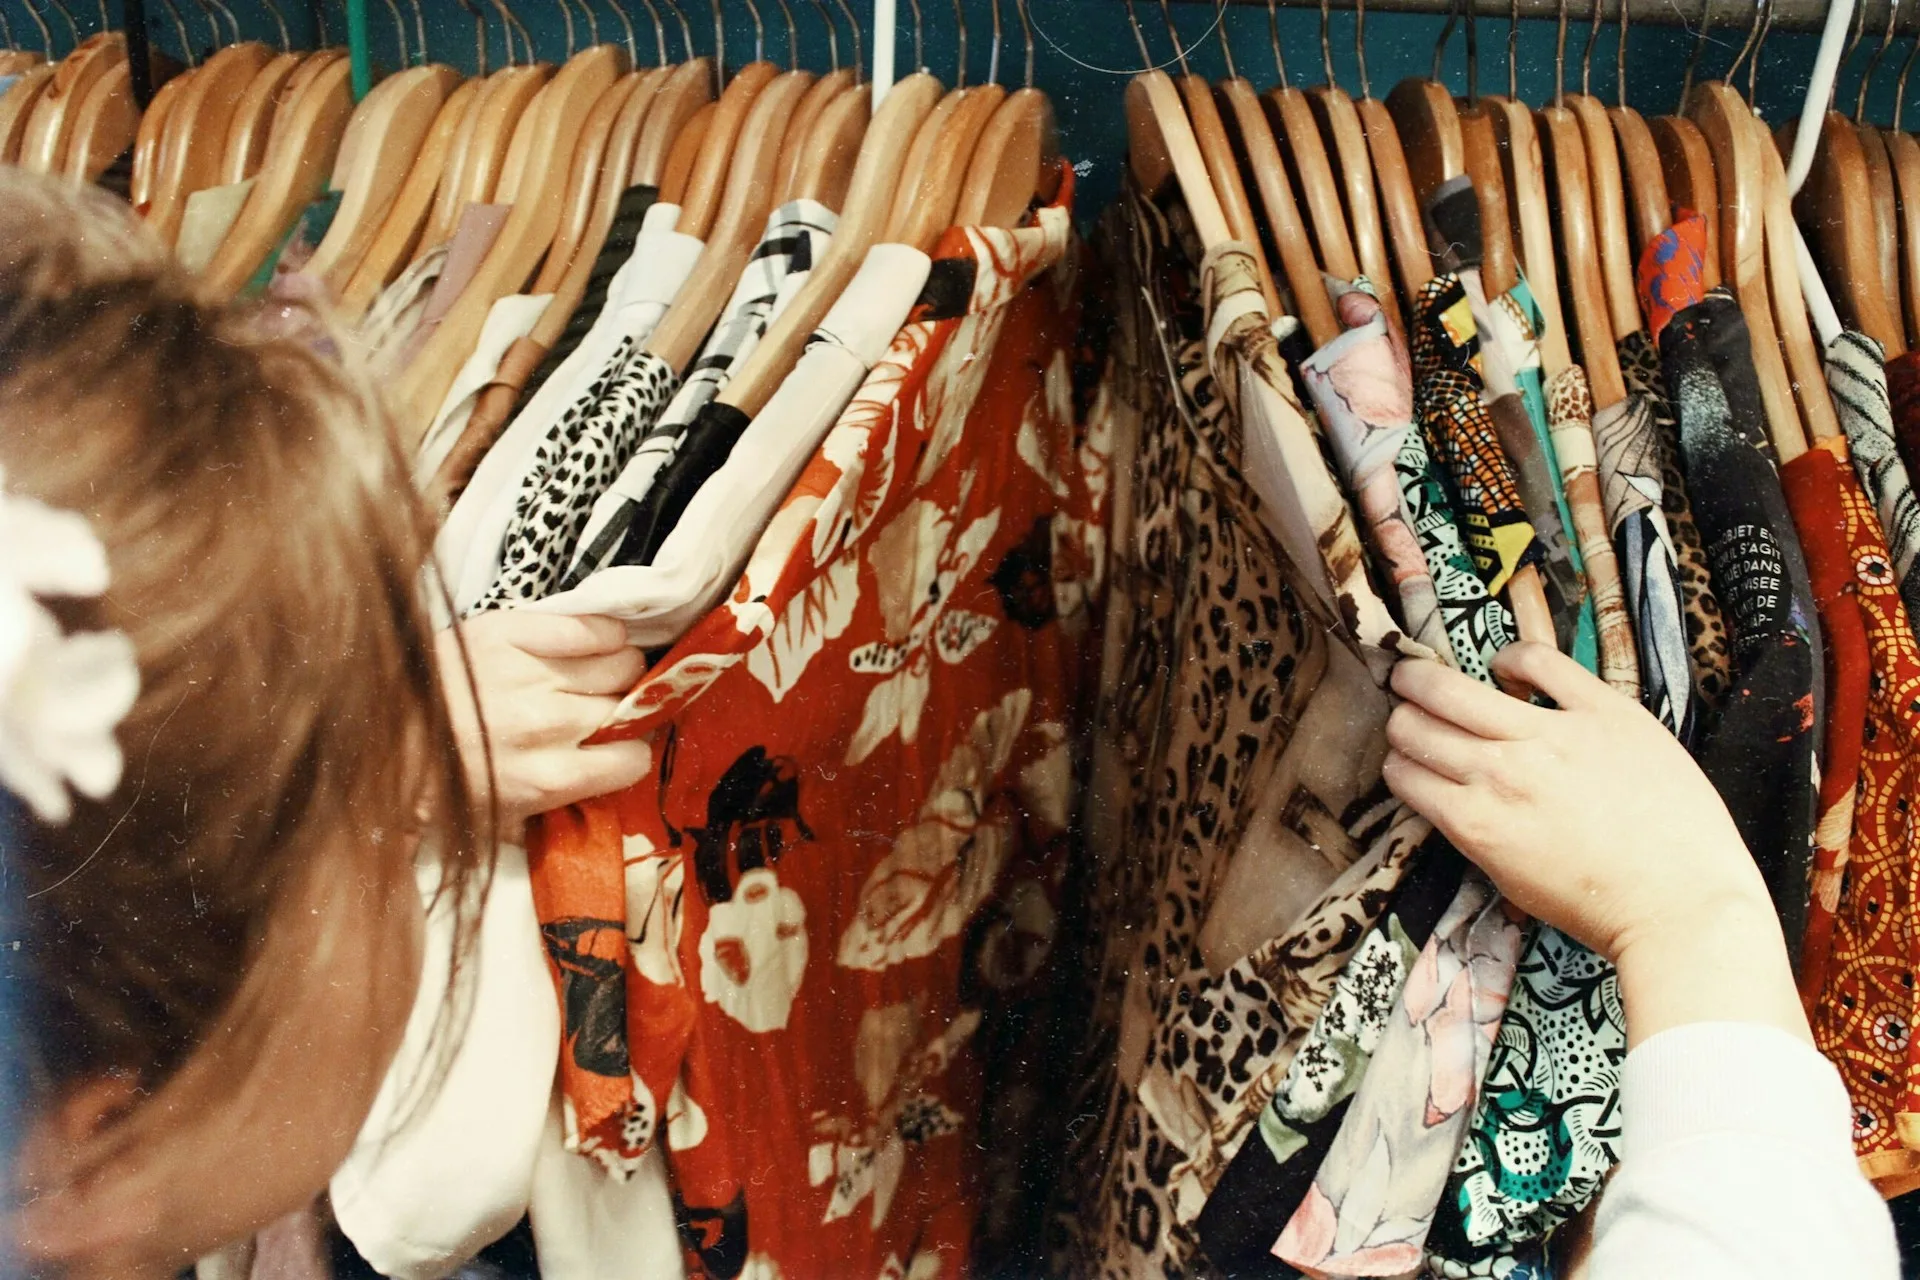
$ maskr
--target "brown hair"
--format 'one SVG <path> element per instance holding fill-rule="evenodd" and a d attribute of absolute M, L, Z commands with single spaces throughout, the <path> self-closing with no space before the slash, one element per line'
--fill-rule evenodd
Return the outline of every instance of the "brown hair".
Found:
<path fill-rule="evenodd" d="M 36 1093 L 108 1071 L 134 1073 L 150 1088 L 171 1073 L 222 1017 L 257 1014 L 230 1008 L 287 898 L 313 875 L 364 879 L 406 874 L 423 824 L 442 834 L 443 889 L 464 905 L 457 944 L 468 940 L 488 858 L 437 684 L 432 627 L 418 592 L 430 535 L 384 412 L 362 383 L 308 343 L 265 335 L 244 307 L 210 303 L 124 210 L 103 197 L 0 168 L 0 459 L 8 489 L 87 516 L 107 549 L 112 583 L 103 598 L 60 607 L 69 630 L 121 629 L 133 640 L 141 677 L 139 699 L 117 734 L 127 762 L 120 786 L 100 803 L 79 800 L 70 824 L 27 827 L 0 886 L 13 894 L 21 947 L 3 962 L 22 1014 Z"/>

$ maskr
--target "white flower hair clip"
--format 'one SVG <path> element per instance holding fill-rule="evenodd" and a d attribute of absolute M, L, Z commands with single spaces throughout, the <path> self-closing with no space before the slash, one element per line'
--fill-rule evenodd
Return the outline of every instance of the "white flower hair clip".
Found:
<path fill-rule="evenodd" d="M 109 575 L 105 549 L 84 517 L 5 490 L 5 471 L 0 469 L 0 785 L 24 802 L 43 823 L 64 824 L 72 815 L 69 787 L 92 800 L 104 799 L 119 785 L 125 760 L 114 732 L 138 698 L 139 674 L 131 640 L 120 631 L 65 634 L 43 599 L 97 597 L 106 590 Z"/>

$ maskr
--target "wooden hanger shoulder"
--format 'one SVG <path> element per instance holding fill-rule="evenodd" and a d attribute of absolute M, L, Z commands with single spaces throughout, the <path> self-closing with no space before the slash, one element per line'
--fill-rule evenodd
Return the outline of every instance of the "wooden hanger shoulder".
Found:
<path fill-rule="evenodd" d="M 1637 254 L 1671 225 L 1670 205 L 1659 153 L 1645 119 L 1634 108 L 1618 105 L 1607 111 L 1617 141 L 1633 232 L 1633 250 Z"/>
<path fill-rule="evenodd" d="M 716 110 L 688 182 L 677 229 L 704 240 L 718 216 L 734 150 L 744 124 L 758 95 L 781 73 L 771 62 L 757 61 L 739 69 L 728 82 L 716 105 Z"/>
<path fill-rule="evenodd" d="M 812 332 L 849 281 L 886 226 L 904 159 L 921 122 L 942 97 L 942 86 L 933 76 L 919 72 L 894 83 L 868 124 L 832 241 L 791 303 L 773 323 L 718 399 L 751 417 L 758 413 L 794 366 Z"/>
<path fill-rule="evenodd" d="M 1295 311 L 1316 348 L 1338 336 L 1341 331 L 1315 252 L 1258 93 L 1244 77 L 1222 81 L 1218 89 L 1228 108 L 1227 115 L 1235 125 L 1278 252 Z"/>
<path fill-rule="evenodd" d="M 1295 180 L 1297 193 L 1305 208 L 1321 261 L 1330 275 L 1349 280 L 1359 274 L 1360 269 L 1337 182 L 1309 102 L 1303 91 L 1288 86 L 1270 90 L 1263 99 L 1275 140 Z"/>
<path fill-rule="evenodd" d="M 273 56 L 248 84 L 236 103 L 229 126 L 219 179 L 221 186 L 240 182 L 256 173 L 265 155 L 270 125 L 283 92 L 305 59 L 301 53 L 285 52 Z"/>
<path fill-rule="evenodd" d="M 1665 116 L 1649 121 L 1649 130 L 1661 160 L 1662 172 L 1672 206 L 1701 214 L 1707 234 L 1707 249 L 1703 265 L 1703 277 L 1708 288 L 1719 285 L 1721 268 L 1718 182 L 1711 150 L 1697 124 L 1683 116 Z"/>
<path fill-rule="evenodd" d="M 525 164 L 516 187 L 511 211 L 481 264 L 401 378 L 397 395 L 404 437 L 409 449 L 431 422 L 446 391 L 470 352 L 490 309 L 497 299 L 525 288 L 552 243 L 558 223 L 572 157 L 571 139 L 576 139 L 595 103 L 626 70 L 626 54 L 619 46 L 601 45 L 580 52 L 558 70 L 546 88 L 539 108 L 526 113 L 517 129 L 529 132 Z"/>
<path fill-rule="evenodd" d="M 31 114 L 47 87 L 54 73 L 54 64 L 42 63 L 30 68 L 19 76 L 0 98 L 0 162 L 16 163 Z"/>
<path fill-rule="evenodd" d="M 81 182 L 93 182 L 135 141 L 140 113 L 132 97 L 130 63 L 123 58 L 111 65 L 89 91 L 78 107 L 67 149 L 63 170 L 67 176 Z"/>
<path fill-rule="evenodd" d="M 165 124 L 173 106 L 198 69 L 190 67 L 158 87 L 141 118 L 135 137 L 129 195 L 130 202 L 136 212 L 144 216 L 150 205 Z M 8 158 L 4 148 L 4 131 L 0 131 L 0 159 Z M 0 116 L 5 112 L 5 99 L 0 97 Z"/>
<path fill-rule="evenodd" d="M 435 206 L 418 250 L 423 252 L 449 240 L 463 210 L 469 205 L 493 202 L 507 169 L 508 154 L 534 101 L 557 74 L 552 64 L 539 63 L 505 68 L 493 73 L 471 113 L 474 128 L 464 139 L 456 137 L 457 168 L 450 168 L 436 199 Z"/>
<path fill-rule="evenodd" d="M 1276 290 L 1233 149 L 1214 99 L 1211 84 L 1199 75 L 1183 75 L 1177 82 L 1202 159 L 1233 238 L 1250 247 L 1270 317 L 1281 314 Z M 1318 142 L 1317 126 L 1312 124 L 1311 111 L 1302 100 L 1300 107 Z"/>
<path fill-rule="evenodd" d="M 1337 85 L 1322 85 L 1307 90 L 1308 101 L 1336 160 L 1348 215 L 1347 227 L 1351 235 L 1359 269 L 1371 281 L 1391 327 L 1401 332 L 1401 306 L 1395 295 L 1386 239 L 1365 130 L 1353 99 Z"/>
<path fill-rule="evenodd" d="M 1723 279 L 1731 285 L 1748 325 L 1756 372 L 1771 433 L 1782 458 L 1797 456 L 1805 447 L 1799 412 L 1778 340 L 1768 279 L 1765 248 L 1763 174 L 1756 140 L 1746 122 L 1751 115 L 1737 93 L 1720 81 L 1696 85 L 1687 112 L 1707 141 L 1718 180 L 1721 221 L 1720 252 Z"/>
<path fill-rule="evenodd" d="M 679 131 L 668 154 L 666 164 L 659 182 L 660 202 L 677 205 L 683 199 L 695 165 L 717 110 L 717 104 L 710 101 L 699 106 Z"/>
<path fill-rule="evenodd" d="M 342 192 L 341 206 L 306 269 L 321 278 L 349 275 L 370 249 L 439 117 L 441 107 L 463 79 L 458 72 L 442 64 L 400 70 L 382 82 L 356 107 L 349 131 L 358 123 L 361 135 L 350 159 L 336 164 L 332 187 Z"/>
<path fill-rule="evenodd" d="M 1444 87 L 1432 81 L 1409 77 L 1395 86 L 1385 102 L 1396 127 L 1420 205 L 1423 210 L 1438 185 L 1465 172 L 1464 146 L 1460 131 L 1457 107 Z"/>
<path fill-rule="evenodd" d="M 1471 180 L 1479 207 L 1482 244 L 1481 278 L 1488 297 L 1503 295 L 1517 285 L 1519 277 L 1504 169 L 1500 157 L 1492 110 L 1484 104 L 1457 104 L 1465 173 Z"/>
<path fill-rule="evenodd" d="M 1800 410 L 1800 424 L 1809 442 L 1838 437 L 1841 433 L 1828 386 L 1823 356 L 1812 330 L 1798 267 L 1795 228 L 1781 156 L 1763 123 L 1749 114 L 1747 124 L 1755 139 L 1755 150 L 1763 165 L 1763 215 L 1771 297 L 1781 345 Z M 1894 317 L 1894 330 L 1898 333 L 1898 317 Z M 1791 460 L 1783 453 L 1781 462 Z"/>
<path fill-rule="evenodd" d="M 44 55 L 36 51 L 12 50 L 0 50 L 0 76 L 12 76 L 17 75 L 36 65 L 40 65 L 44 60 Z"/>
<path fill-rule="evenodd" d="M 1491 118 L 1506 184 L 1518 255 L 1541 318 L 1540 350 L 1543 376 L 1550 381 L 1572 364 L 1570 341 L 1561 303 L 1560 274 L 1552 227 L 1549 189 L 1539 134 L 1531 108 L 1510 98 L 1484 99 L 1492 108 Z"/>
<path fill-rule="evenodd" d="M 1570 109 L 1549 107 L 1535 114 L 1553 197 L 1552 204 L 1559 232 L 1560 261 L 1573 311 L 1573 332 L 1578 341 L 1577 358 L 1586 370 L 1596 408 L 1605 408 L 1624 400 L 1624 383 L 1618 363 L 1597 248 L 1583 130 L 1577 118 Z"/>
<path fill-rule="evenodd" d="M 758 92 L 736 131 L 722 202 L 691 272 L 648 341 L 646 350 L 683 373 L 691 364 L 707 334 L 716 323 L 734 287 L 744 273 L 774 206 L 772 180 L 779 163 L 784 136 L 799 101 L 812 85 L 812 74 L 798 71 L 778 74 Z"/>
<path fill-rule="evenodd" d="M 559 224 L 552 245 L 529 291 L 534 294 L 552 293 L 581 248 L 598 201 L 600 178 L 612 145 L 614 129 L 627 104 L 646 73 L 629 71 L 602 95 L 589 114 L 575 145 Z"/>
<path fill-rule="evenodd" d="M 990 118 L 977 143 L 956 211 L 956 223 L 1007 228 L 1018 226 L 1033 206 L 1056 198 L 1061 180 L 1061 156 L 1057 119 L 1051 99 L 1041 90 L 1026 86 L 1009 93 Z"/>
<path fill-rule="evenodd" d="M 1603 105 L 1596 98 L 1581 94 L 1567 96 L 1566 103 L 1581 126 L 1585 147 L 1596 241 L 1613 334 L 1616 339 L 1641 328 L 1634 259 L 1627 228 L 1627 209 L 1615 131 Z"/>
<path fill-rule="evenodd" d="M 232 295 L 244 286 L 283 237 L 308 203 L 319 194 L 332 167 L 353 108 L 350 84 L 350 65 L 344 58 L 326 67 L 302 94 L 287 122 L 287 128 L 270 140 L 269 153 L 236 220 L 202 275 L 207 287 L 216 296 Z"/>
<path fill-rule="evenodd" d="M 1825 114 L 1820 142 L 1806 180 L 1795 202 L 1802 223 L 1811 231 L 1810 246 L 1825 280 L 1833 286 L 1835 303 L 1848 323 L 1888 347 L 1904 345 L 1904 335 L 1890 295 L 1885 287 L 1872 179 L 1860 133 L 1850 120 L 1835 111 Z M 1791 143 L 1792 131 L 1783 134 Z"/>
<path fill-rule="evenodd" d="M 1902 270 L 1900 296 L 1909 349 L 1920 344 L 1920 141 L 1906 133 L 1889 130 L 1885 135 L 1894 172 L 1899 203 Z"/>
<path fill-rule="evenodd" d="M 353 320 L 363 315 L 381 289 L 402 270 L 421 234 L 451 151 L 453 139 L 480 90 L 480 80 L 470 79 L 456 87 L 443 103 L 372 242 L 344 281 L 330 272 L 328 279 L 339 299 L 342 313 Z"/>
<path fill-rule="evenodd" d="M 844 209 L 871 116 L 872 95 L 869 87 L 856 82 L 848 85 L 822 108 L 794 162 L 793 175 L 785 192 L 785 199 L 809 198 L 837 211 Z"/>
<path fill-rule="evenodd" d="M 917 207 L 924 206 L 939 180 L 933 169 L 933 157 L 947 126 L 968 96 L 970 89 L 957 87 L 947 91 L 922 121 L 905 155 L 884 235 L 891 242 L 916 243 L 908 231 Z M 937 214 L 922 208 L 919 217 L 929 220 L 951 217 L 951 208 Z"/>
<path fill-rule="evenodd" d="M 117 32 L 100 32 L 88 37 L 55 66 L 54 74 L 32 110 L 16 163 L 33 172 L 52 175 L 62 171 L 67 147 L 81 102 L 111 66 L 126 61 L 124 34 Z"/>
<path fill-rule="evenodd" d="M 250 42 L 219 49 L 200 67 L 188 89 L 174 105 L 166 124 L 148 222 L 169 246 L 176 239 L 189 194 L 219 182 L 228 131 L 234 111 L 252 80 L 273 58 L 266 45 Z"/>
<path fill-rule="evenodd" d="M 1162 185 L 1168 176 L 1175 178 L 1201 244 L 1206 250 L 1234 239 L 1178 91 L 1166 73 L 1155 70 L 1137 74 L 1126 89 L 1126 116 L 1128 124 L 1130 164 L 1141 182 L 1157 174 Z M 1158 184 L 1144 187 L 1153 194 L 1160 189 Z"/>
<path fill-rule="evenodd" d="M 1383 101 L 1365 97 L 1356 103 L 1356 110 L 1362 122 L 1374 171 L 1375 185 L 1408 306 L 1432 276 L 1432 259 L 1427 245 L 1420 208 L 1395 122 Z"/>
<path fill-rule="evenodd" d="M 633 181 L 661 186 L 669 155 L 677 138 L 696 112 L 713 101 L 713 64 L 709 58 L 697 58 L 674 69 L 660 89 L 637 143 L 632 165 Z"/>
<path fill-rule="evenodd" d="M 851 68 L 840 68 L 817 78 L 795 109 L 793 121 L 787 130 L 774 187 L 783 202 L 793 185 L 801 157 L 814 128 L 825 108 L 854 82 Z"/>
<path fill-rule="evenodd" d="M 474 79 L 475 94 L 462 116 L 452 140 L 416 246 L 411 252 L 415 259 L 450 239 L 458 214 L 457 202 L 464 187 L 464 174 L 472 148 L 472 141 L 488 102 L 503 87 L 505 74 L 514 68 L 508 67 Z"/>
<path fill-rule="evenodd" d="M 1872 196 L 1870 222 L 1873 229 L 1884 296 L 1894 300 L 1899 296 L 1899 244 L 1897 218 L 1897 189 L 1890 156 L 1881 132 L 1873 126 L 1855 124 L 1855 128 L 1866 164 Z"/>

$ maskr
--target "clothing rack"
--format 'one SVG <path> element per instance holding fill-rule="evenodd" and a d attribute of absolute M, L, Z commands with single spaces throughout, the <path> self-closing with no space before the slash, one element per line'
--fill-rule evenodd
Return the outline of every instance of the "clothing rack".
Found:
<path fill-rule="evenodd" d="M 1589 5 L 1579 0 L 1424 0 L 1360 0 L 1369 15 L 1402 14 L 1446 15 L 1463 12 L 1469 5 L 1475 18 L 1501 20 L 1513 18 L 1555 20 L 1565 10 L 1571 29 L 1587 24 L 1592 16 Z M 1749 0 L 1705 0 L 1704 4 L 1675 0 L 1627 0 L 1629 23 L 1697 28 L 1704 13 L 1714 31 L 1743 30 L 1754 20 L 1757 5 Z M 1767 8 L 1773 30 L 1812 31 L 1821 29 L 1830 7 L 1829 0 L 1774 0 Z M 1601 0 L 1602 22 L 1617 22 L 1620 0 Z M 1355 0 L 1326 0 L 1329 9 L 1348 13 L 1356 8 Z M 1223 0 L 1230 4 L 1264 4 L 1264 0 Z M 1288 0 L 1281 0 L 1281 7 L 1313 7 Z M 1876 5 L 1880 20 L 1884 21 L 1885 7 Z M 1186 0 L 1190 3 L 1210 3 L 1214 0 Z M 1872 28 L 1877 20 L 1869 14 L 1868 25 Z"/>

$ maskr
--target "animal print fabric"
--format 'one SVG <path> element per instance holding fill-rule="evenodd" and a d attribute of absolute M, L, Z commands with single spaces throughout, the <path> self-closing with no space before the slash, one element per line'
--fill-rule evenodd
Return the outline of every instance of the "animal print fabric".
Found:
<path fill-rule="evenodd" d="M 1548 386 L 1548 410 L 1555 449 L 1593 601 L 1599 640 L 1599 674 L 1613 687 L 1631 698 L 1639 699 L 1639 664 L 1619 566 L 1610 538 L 1597 475 L 1593 401 L 1584 368 L 1570 364 Z M 1606 412 L 1619 411 L 1613 405 Z"/>
<path fill-rule="evenodd" d="M 624 341 L 611 367 L 616 370 L 597 383 L 594 399 L 577 401 L 542 444 L 533 465 L 538 484 L 523 485 L 503 546 L 500 572 L 473 612 L 483 612 L 515 603 L 541 599 L 557 587 L 595 504 L 620 474 L 646 430 L 670 400 L 680 381 L 674 369 L 649 351 L 634 352 L 632 339 Z"/>
<path fill-rule="evenodd" d="M 565 1018 L 560 1080 L 567 1141 L 617 1173 L 664 1139 L 689 1273 L 701 1277 L 965 1275 L 983 1175 L 976 1136 L 982 1001 L 1002 982 L 1049 962 L 1076 767 L 1074 733 L 1103 586 L 1105 508 L 1111 473 L 1102 442 L 1077 427 L 1070 387 L 1078 308 L 1076 260 L 1060 203 L 1040 227 L 948 234 L 935 257 L 975 256 L 981 286 L 960 313 L 908 323 L 792 485 L 734 592 L 648 670 L 603 738 L 638 738 L 653 747 L 649 774 L 624 792 L 544 815 L 529 832 L 534 893 Z"/>
<path fill-rule="evenodd" d="M 1920 502 L 1914 494 L 1908 470 L 1898 450 L 1882 348 L 1870 336 L 1847 330 L 1830 342 L 1825 356 L 1829 389 L 1851 449 L 1853 463 L 1861 483 L 1878 512 L 1910 618 L 1920 613 Z"/>
<path fill-rule="evenodd" d="M 1730 679 L 1730 642 L 1678 457 L 1678 425 L 1661 374 L 1658 353 L 1645 332 L 1637 330 L 1620 338 L 1617 349 L 1628 394 L 1646 405 L 1653 422 L 1653 441 L 1658 464 L 1661 504 L 1673 546 L 1685 625 L 1693 688 L 1700 717 L 1710 716 L 1724 704 Z"/>
<path fill-rule="evenodd" d="M 1239 347 L 1207 351 L 1198 249 L 1178 197 L 1149 198 L 1130 186 L 1102 227 L 1120 310 L 1100 394 L 1124 402 L 1139 434 L 1131 469 L 1114 487 L 1129 494 L 1130 523 L 1113 550 L 1105 668 L 1095 720 L 1084 931 L 1088 985 L 1077 1006 L 1063 1185 L 1050 1226 L 1049 1267 L 1072 1277 L 1187 1276 L 1200 1266 L 1194 1223 L 1228 1164 L 1246 1142 L 1345 962 L 1401 878 L 1424 830 L 1378 788 L 1379 734 L 1363 735 L 1360 755 L 1290 750 L 1320 730 L 1345 740 L 1345 691 L 1363 693 L 1383 719 L 1385 701 L 1302 571 L 1282 549 L 1243 470 L 1243 432 L 1214 378 L 1215 368 L 1245 378 Z M 1338 872 L 1300 911 L 1220 937 L 1222 919 L 1266 899 L 1226 888 L 1272 863 Z M 1263 811 L 1276 829 L 1250 834 Z"/>

